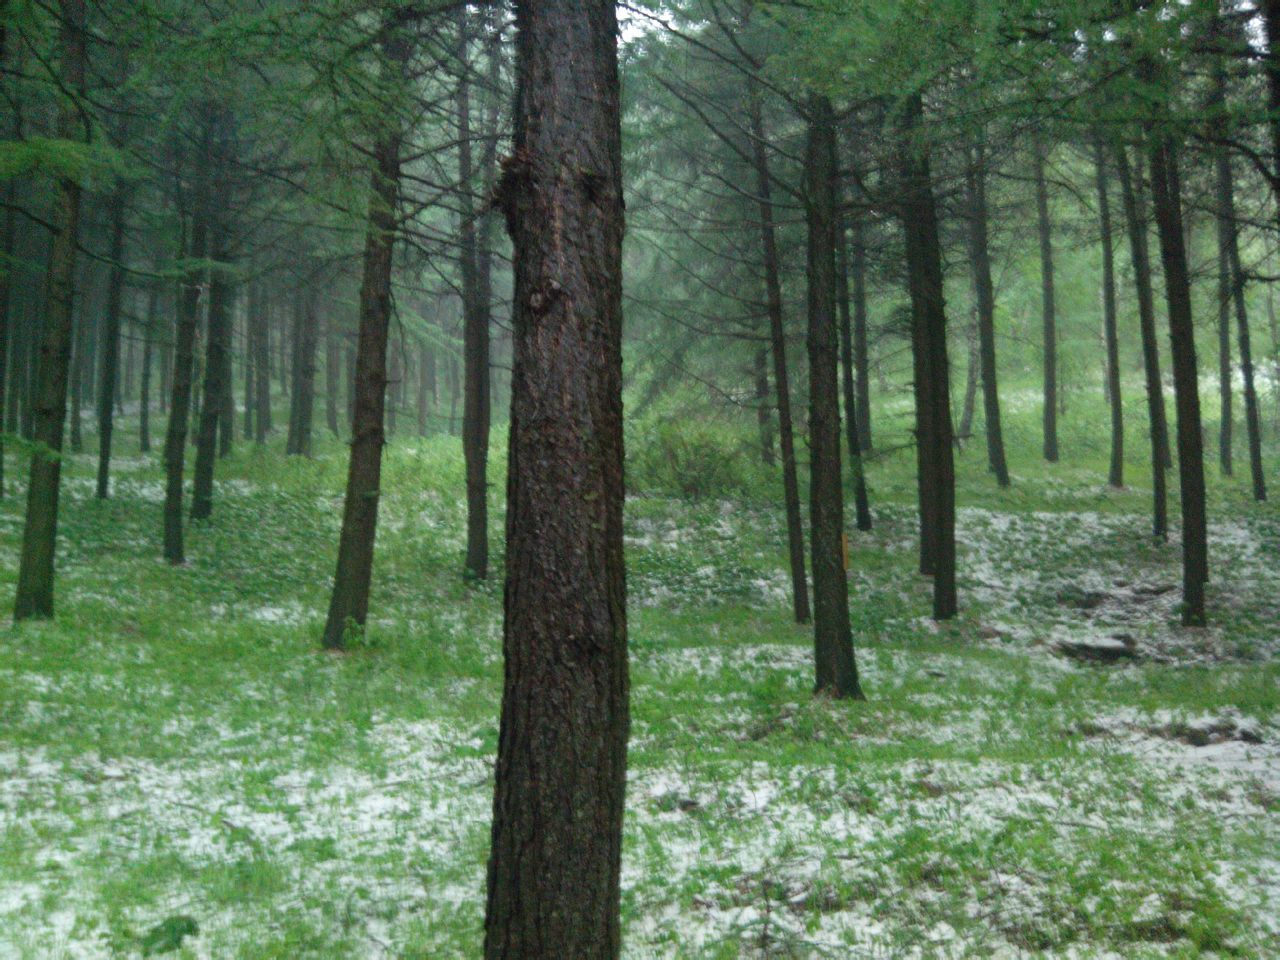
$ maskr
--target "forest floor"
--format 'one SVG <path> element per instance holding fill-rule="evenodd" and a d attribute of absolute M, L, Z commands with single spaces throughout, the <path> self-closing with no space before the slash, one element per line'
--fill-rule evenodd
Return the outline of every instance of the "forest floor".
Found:
<path fill-rule="evenodd" d="M 916 574 L 909 455 L 871 465 L 876 529 L 851 537 L 853 620 L 866 703 L 814 701 L 809 631 L 790 622 L 780 510 L 764 496 L 697 501 L 635 495 L 627 505 L 633 717 L 623 874 L 624 955 L 629 958 L 1054 956 L 1059 957 L 1280 956 L 1280 513 L 1213 479 L 1211 628 L 1177 626 L 1178 547 L 1150 543 L 1144 488 L 1107 492 L 1098 467 L 1015 465 L 1014 490 L 1000 494 L 982 471 L 977 444 L 961 460 L 960 619 L 941 627 L 928 620 L 928 583 Z M 500 584 L 462 584 L 463 476 L 456 440 L 397 441 L 388 451 L 371 627 L 362 648 L 341 657 L 317 652 L 339 519 L 345 448 L 329 441 L 313 462 L 247 449 L 220 464 L 213 520 L 191 526 L 188 566 L 173 570 L 158 560 L 161 486 L 157 455 L 117 461 L 111 500 L 93 500 L 91 457 L 71 457 L 63 496 L 56 622 L 0 628 L 0 957 L 124 957 L 182 942 L 176 956 L 223 958 L 476 957 L 479 948 L 500 681 Z M 22 515 L 13 480 L 0 507 L 0 598 L 11 599 Z M 501 530 L 502 477 L 494 478 L 494 530 Z"/>

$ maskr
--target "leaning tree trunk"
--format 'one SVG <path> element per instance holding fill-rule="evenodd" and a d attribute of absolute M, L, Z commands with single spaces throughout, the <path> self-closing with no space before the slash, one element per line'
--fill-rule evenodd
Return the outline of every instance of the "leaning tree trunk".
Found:
<path fill-rule="evenodd" d="M 629 720 L 625 573 L 623 557 L 623 461 L 621 323 L 623 206 L 616 8 L 606 0 L 517 0 L 517 101 L 513 155 L 498 192 L 514 248 L 514 346 L 509 460 L 503 687 L 483 954 L 490 960 L 541 957 L 616 958 L 620 951 L 620 861 Z"/>
<path fill-rule="evenodd" d="M 1154 301 L 1147 233 L 1147 218 L 1129 162 L 1127 148 L 1117 143 L 1115 153 L 1122 195 L 1138 304 L 1149 422 L 1153 489 L 1153 537 L 1163 541 L 1168 537 L 1168 510 L 1165 472 L 1170 464 L 1168 437 L 1154 308 Z"/>
<path fill-rule="evenodd" d="M 1111 210 L 1105 155 L 1101 139 L 1095 143 L 1095 168 L 1102 256 L 1102 289 L 1104 338 L 1106 347 L 1107 393 L 1110 410 L 1111 430 L 1109 484 L 1114 487 L 1123 487 L 1124 433 L 1117 319 L 1117 307 Z"/>
<path fill-rule="evenodd" d="M 36 382 L 32 399 L 34 408 L 28 494 L 15 602 L 14 620 L 53 616 L 54 565 L 63 433 L 65 424 L 69 361 L 71 345 L 75 270 L 81 203 L 81 185 L 73 176 L 57 177 L 53 221 L 55 228 L 46 281 L 45 320 Z M 58 8 L 61 27 L 61 88 L 76 97 L 83 93 L 86 61 L 85 13 L 83 0 L 59 0 Z M 60 108 L 59 135 L 68 141 L 84 139 L 79 104 L 68 95 Z"/>
<path fill-rule="evenodd" d="M 779 261 L 773 212 L 772 185 L 758 88 L 751 82 L 748 92 L 750 111 L 751 139 L 756 177 L 767 312 L 769 320 L 781 457 L 783 470 L 784 500 L 787 524 L 789 564 L 792 582 L 793 612 L 796 622 L 807 623 L 811 617 L 804 552 L 804 539 L 792 418 Z"/>
<path fill-rule="evenodd" d="M 949 619 L 957 613 L 955 573 L 955 483 L 941 242 L 927 146 L 923 141 L 923 99 L 917 93 L 906 102 L 898 161 L 901 196 L 898 210 L 904 227 L 908 278 L 912 308 L 912 337 L 917 406 L 917 437 L 921 523 L 922 569 L 934 576 L 933 618 Z"/>
<path fill-rule="evenodd" d="M 126 212 L 126 200 L 123 186 L 118 186 L 111 200 L 112 222 L 109 252 L 110 268 L 100 357 L 98 403 L 99 454 L 97 474 L 96 497 L 105 500 L 109 494 L 109 479 L 113 437 L 115 400 L 119 370 L 122 304 L 125 270 L 123 261 Z"/>
<path fill-rule="evenodd" d="M 1205 584 L 1208 577 L 1206 507 L 1202 434 L 1190 282 L 1184 242 L 1179 176 L 1174 148 L 1167 132 L 1157 128 L 1149 130 L 1150 141 L 1152 193 L 1165 276 L 1177 415 L 1178 461 L 1181 498 L 1183 565 L 1183 624 L 1201 626 L 1205 624 Z"/>
<path fill-rule="evenodd" d="M 402 131 L 395 120 L 375 142 L 363 262 L 354 378 L 351 445 L 335 579 L 322 640 L 326 649 L 343 650 L 349 630 L 363 630 L 367 616 L 380 494 L 381 458 L 386 438 L 384 422 L 387 385 L 387 353 L 391 312 L 391 282 L 397 225 L 396 212 L 400 189 Z M 385 26 L 382 47 L 392 71 L 402 72 L 412 52 L 405 24 L 392 20 Z"/>
<path fill-rule="evenodd" d="M 861 698 L 849 617 L 848 580 L 844 562 L 845 538 L 841 460 L 835 258 L 837 225 L 835 120 L 829 99 L 821 96 L 810 97 L 805 163 L 805 204 L 807 227 L 808 346 L 810 393 L 809 418 L 810 458 L 810 535 L 814 588 L 815 693 L 828 696 Z"/>
<path fill-rule="evenodd" d="M 980 140 L 966 172 L 967 222 L 970 258 L 977 309 L 978 346 L 983 398 L 988 468 L 995 474 L 999 488 L 1008 487 L 1010 482 L 1004 445 L 997 379 L 997 367 L 994 325 L 995 297 L 991 268 L 986 193 L 986 159 L 984 146 Z"/>
<path fill-rule="evenodd" d="M 1048 194 L 1045 172 L 1046 158 L 1043 144 L 1038 138 L 1034 145 L 1034 171 L 1040 256 L 1042 277 L 1043 377 L 1044 404 L 1043 415 L 1043 456 L 1047 462 L 1057 462 L 1059 457 L 1057 427 L 1059 400 L 1057 357 L 1056 306 L 1051 222 L 1048 204 Z"/>

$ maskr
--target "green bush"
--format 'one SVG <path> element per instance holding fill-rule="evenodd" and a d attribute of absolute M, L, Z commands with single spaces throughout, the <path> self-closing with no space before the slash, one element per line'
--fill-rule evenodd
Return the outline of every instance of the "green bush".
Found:
<path fill-rule="evenodd" d="M 628 487 L 633 492 L 669 495 L 692 499 L 723 497 L 749 492 L 755 478 L 748 464 L 750 455 L 745 442 L 723 426 L 707 420 L 689 418 L 653 420 L 633 427 L 628 437 L 627 457 Z"/>

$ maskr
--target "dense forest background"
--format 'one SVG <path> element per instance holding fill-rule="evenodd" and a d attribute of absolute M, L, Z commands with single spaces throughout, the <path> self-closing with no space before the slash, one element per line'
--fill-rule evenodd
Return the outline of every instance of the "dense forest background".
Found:
<path fill-rule="evenodd" d="M 1280 517 L 1271 503 L 1280 437 L 1280 3 L 1272 0 L 817 0 L 813 3 L 339 0 L 11 0 L 0 8 L 0 581 L 16 622 L 0 639 L 0 949 L 16 956 L 699 956 L 1267 956 L 1278 952 L 1276 654 L 1280 614 Z"/>

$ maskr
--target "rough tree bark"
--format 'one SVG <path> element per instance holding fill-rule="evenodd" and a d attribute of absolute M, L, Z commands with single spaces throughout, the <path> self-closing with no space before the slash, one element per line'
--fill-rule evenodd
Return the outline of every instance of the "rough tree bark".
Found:
<path fill-rule="evenodd" d="M 45 321 L 33 396 L 32 438 L 35 445 L 31 453 L 28 492 L 14 612 L 15 620 L 53 616 L 54 599 L 54 566 L 63 433 L 65 424 L 69 361 L 72 336 L 72 309 L 82 187 L 74 175 L 57 177 L 53 221 L 55 228 L 46 281 Z M 59 135 L 68 140 L 83 140 L 86 135 L 82 124 L 79 104 L 73 99 L 83 93 L 86 63 L 85 10 L 83 0 L 59 0 L 60 38 L 60 82 L 64 92 L 58 126 Z"/>
<path fill-rule="evenodd" d="M 1185 252 L 1179 176 L 1174 146 L 1167 132 L 1154 125 L 1148 130 L 1153 201 L 1165 278 L 1177 416 L 1178 460 L 1181 501 L 1183 563 L 1183 624 L 1201 626 L 1205 624 L 1205 586 L 1208 576 L 1206 513 L 1202 430 L 1189 272 Z"/>
<path fill-rule="evenodd" d="M 387 352 L 391 311 L 391 281 L 396 234 L 403 131 L 394 119 L 375 141 L 363 263 L 353 389 L 354 401 L 349 463 L 335 580 L 322 640 L 326 649 L 343 650 L 348 630 L 364 628 L 367 616 L 380 493 L 381 458 L 386 436 L 384 424 L 387 382 Z M 405 11 L 403 20 L 391 19 L 384 25 L 380 46 L 387 63 L 387 74 L 399 78 L 412 54 L 409 13 Z"/>
<path fill-rule="evenodd" d="M 794 439 L 778 251 L 773 213 L 772 186 L 759 92 L 753 81 L 748 90 L 753 162 L 755 166 L 767 314 L 768 315 L 784 487 L 784 503 L 787 522 L 789 563 L 792 582 L 793 612 L 796 622 L 807 623 L 811 616 L 807 581 L 803 527 Z"/>
<path fill-rule="evenodd" d="M 627 734 L 629 726 L 625 572 L 623 558 L 623 441 L 621 387 L 621 245 L 623 230 L 620 116 L 615 7 L 611 0 L 518 0 L 517 9 L 515 144 L 499 192 L 514 250 L 514 351 L 509 463 L 504 643 L 505 665 L 483 953 L 490 960 L 540 957 L 615 958 L 620 953 L 619 884 Z"/>
<path fill-rule="evenodd" d="M 930 168 L 928 145 L 922 141 L 923 98 L 917 93 L 907 100 L 902 116 L 898 150 L 899 214 L 904 228 L 909 291 L 912 305 L 912 340 L 917 412 L 917 436 L 921 529 L 921 568 L 934 577 L 933 618 L 948 619 L 957 613 L 955 574 L 955 483 L 943 273 L 938 219 Z"/>
<path fill-rule="evenodd" d="M 815 693 L 828 696 L 861 698 L 849 617 L 848 580 L 844 562 L 845 534 L 841 471 L 840 388 L 838 378 L 837 282 L 836 273 L 837 175 L 834 113 L 829 99 L 813 95 L 808 102 L 804 195 L 807 229 L 808 347 L 810 392 L 809 415 L 810 477 L 810 535 L 814 590 Z"/>

